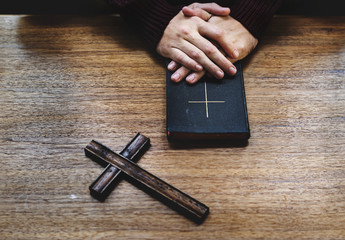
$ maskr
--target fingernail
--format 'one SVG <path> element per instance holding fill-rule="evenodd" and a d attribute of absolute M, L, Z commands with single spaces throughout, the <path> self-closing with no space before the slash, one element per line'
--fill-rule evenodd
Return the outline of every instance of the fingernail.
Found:
<path fill-rule="evenodd" d="M 178 81 L 180 77 L 180 74 L 179 73 L 175 73 L 171 76 L 171 80 L 176 81 Z"/>
<path fill-rule="evenodd" d="M 217 78 L 221 79 L 222 78 L 224 77 L 224 73 L 221 71 L 217 71 L 216 74 Z"/>
<path fill-rule="evenodd" d="M 191 75 L 187 76 L 186 81 L 189 82 L 193 82 L 195 78 L 195 74 L 193 73 L 194 74 L 189 74 Z"/>
<path fill-rule="evenodd" d="M 197 64 L 196 67 L 197 72 L 198 71 L 202 71 L 203 67 L 201 65 Z"/>
<path fill-rule="evenodd" d="M 171 61 L 173 62 L 171 62 L 168 64 L 168 68 L 169 70 L 173 70 L 175 66 L 175 62 Z"/>
<path fill-rule="evenodd" d="M 231 66 L 230 69 L 230 73 L 231 75 L 235 75 L 237 71 L 237 69 L 233 66 Z"/>

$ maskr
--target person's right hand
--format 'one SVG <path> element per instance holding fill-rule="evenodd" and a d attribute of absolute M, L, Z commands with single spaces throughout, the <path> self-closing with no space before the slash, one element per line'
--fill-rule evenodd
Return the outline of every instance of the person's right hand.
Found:
<path fill-rule="evenodd" d="M 228 15 L 230 10 L 227 8 L 223 8 L 216 4 L 212 3 L 207 3 L 205 4 L 193 4 L 187 7 L 199 9 L 202 18 L 196 16 L 188 17 L 183 14 L 181 10 L 170 22 L 165 31 L 156 49 L 158 53 L 164 57 L 169 58 L 180 64 L 186 68 L 193 71 L 198 72 L 205 70 L 215 77 L 219 79 L 223 78 L 224 74 L 223 70 L 228 74 L 233 75 L 236 69 L 233 65 L 215 45 L 207 39 L 219 39 L 224 34 L 223 30 L 206 21 L 213 15 L 210 14 L 219 14 Z M 178 81 L 182 80 L 182 76 L 178 76 L 178 74 L 174 74 L 174 81 Z"/>
<path fill-rule="evenodd" d="M 230 16 L 213 16 L 207 21 L 211 24 L 213 24 L 217 27 L 221 28 L 225 34 L 219 39 L 213 39 L 215 45 L 220 47 L 220 51 L 233 63 L 244 58 L 249 55 L 256 46 L 258 41 L 242 24 Z M 172 76 L 176 75 L 181 76 L 182 80 L 185 77 L 187 82 L 192 84 L 196 82 L 205 75 L 205 71 L 194 72 L 184 66 L 180 66 L 173 61 L 169 65 L 168 69 L 174 72 Z M 183 13 L 188 16 L 195 16 L 204 17 L 199 10 L 184 8 Z"/>

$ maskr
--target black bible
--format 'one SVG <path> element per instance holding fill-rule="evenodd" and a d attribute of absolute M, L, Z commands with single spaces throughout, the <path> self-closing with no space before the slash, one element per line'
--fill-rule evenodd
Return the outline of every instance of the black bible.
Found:
<path fill-rule="evenodd" d="M 250 136 L 243 77 L 242 64 L 238 61 L 235 65 L 238 73 L 234 76 L 226 76 L 221 80 L 205 76 L 195 84 L 191 85 L 183 81 L 175 84 L 171 79 L 171 72 L 167 70 L 166 78 L 167 120 L 167 135 L 169 141 L 214 140 L 247 141 Z"/>

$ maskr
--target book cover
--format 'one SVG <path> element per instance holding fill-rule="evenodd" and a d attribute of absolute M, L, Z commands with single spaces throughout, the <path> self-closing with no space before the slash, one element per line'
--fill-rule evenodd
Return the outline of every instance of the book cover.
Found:
<path fill-rule="evenodd" d="M 183 81 L 176 83 L 170 80 L 172 73 L 167 70 L 166 79 L 167 121 L 167 135 L 169 141 L 198 140 L 248 140 L 250 134 L 246 103 L 242 68 L 240 62 L 235 64 L 237 68 L 237 74 L 234 76 L 226 76 L 221 80 L 210 77 L 204 77 L 196 83 L 192 85 Z"/>

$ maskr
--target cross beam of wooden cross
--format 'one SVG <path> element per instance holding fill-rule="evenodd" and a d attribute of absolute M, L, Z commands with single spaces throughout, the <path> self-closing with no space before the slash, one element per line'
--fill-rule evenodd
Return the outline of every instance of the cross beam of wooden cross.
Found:
<path fill-rule="evenodd" d="M 100 201 L 104 201 L 109 195 L 116 186 L 122 179 L 121 170 L 108 163 L 97 156 L 85 150 L 85 154 L 93 160 L 101 165 L 106 167 L 100 175 L 93 182 L 89 187 L 90 193 L 93 197 Z M 120 154 L 125 157 L 132 161 L 136 161 L 141 157 L 150 146 L 150 139 L 139 133 L 137 133 L 135 137 L 124 147 Z"/>
<path fill-rule="evenodd" d="M 209 208 L 205 205 L 176 188 L 160 179 L 142 168 L 127 158 L 114 152 L 105 146 L 93 140 L 85 147 L 85 152 L 88 156 L 93 155 L 119 169 L 134 181 L 139 186 L 146 190 L 149 194 L 190 219 L 198 223 L 202 223 L 209 213 Z"/>

